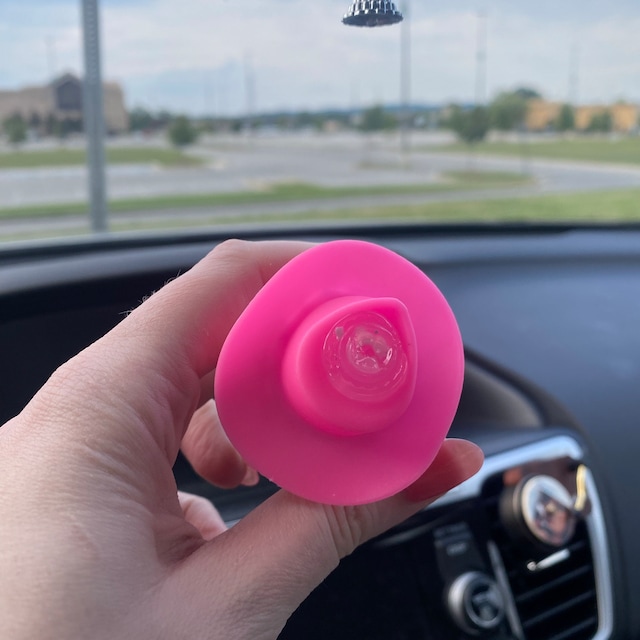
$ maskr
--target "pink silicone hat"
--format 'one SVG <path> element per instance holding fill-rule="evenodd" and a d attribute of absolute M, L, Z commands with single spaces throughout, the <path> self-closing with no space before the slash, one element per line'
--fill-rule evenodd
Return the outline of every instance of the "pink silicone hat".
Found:
<path fill-rule="evenodd" d="M 458 405 L 463 381 L 464 359 L 461 338 L 453 313 L 437 287 L 416 267 L 400 256 L 380 246 L 360 241 L 336 241 L 313 247 L 284 266 L 261 290 L 234 325 L 222 349 L 216 371 L 215 396 L 220 420 L 229 438 L 249 465 L 278 485 L 299 496 L 326 504 L 353 505 L 376 501 L 395 494 L 414 482 L 432 463 L 448 431 Z"/>

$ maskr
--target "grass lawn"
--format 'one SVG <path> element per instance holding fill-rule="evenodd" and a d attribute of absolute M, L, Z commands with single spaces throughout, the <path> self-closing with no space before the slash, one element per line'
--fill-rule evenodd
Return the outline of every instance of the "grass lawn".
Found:
<path fill-rule="evenodd" d="M 187 228 L 191 226 L 232 225 L 254 223 L 267 224 L 271 222 L 294 222 L 305 224 L 311 221 L 344 220 L 373 220 L 451 223 L 540 222 L 544 223 L 579 222 L 640 222 L 640 189 L 590 193 L 452 202 L 435 202 L 422 205 L 348 208 L 331 211 L 305 212 L 301 214 L 278 214 L 223 216 L 213 216 L 207 219 L 187 220 L 177 219 L 168 224 L 163 222 L 161 228 Z M 159 224 L 141 219 L 133 223 L 112 225 L 114 230 L 127 231 L 159 228 Z"/>
<path fill-rule="evenodd" d="M 201 194 L 191 194 L 132 199 L 115 200 L 108 203 L 111 212 L 127 212 L 179 208 L 184 209 L 249 204 L 256 203 L 319 200 L 335 198 L 383 195 L 396 195 L 449 192 L 474 189 L 512 187 L 529 184 L 532 180 L 526 175 L 509 173 L 451 172 L 443 175 L 444 182 L 432 184 L 384 185 L 335 187 L 326 187 L 303 183 L 285 183 L 275 184 L 265 190 Z M 86 213 L 87 205 L 83 203 L 71 203 L 20 207 L 0 208 L 0 218 L 35 217 L 46 217 Z"/>
<path fill-rule="evenodd" d="M 461 223 L 540 222 L 544 223 L 579 222 L 603 222 L 640 223 L 640 189 L 605 192 L 452 202 L 437 202 L 412 206 L 356 207 L 327 211 L 314 211 L 295 214 L 243 214 L 223 216 L 218 215 L 191 217 L 187 208 L 182 216 L 160 222 L 140 216 L 137 220 L 124 223 L 112 220 L 110 227 L 113 232 L 152 231 L 205 227 L 228 225 L 230 229 L 239 225 L 257 223 L 261 225 L 280 223 L 305 225 L 313 221 L 355 221 L 380 220 L 392 222 L 441 223 Z M 36 237 L 40 239 L 59 236 L 60 232 L 52 231 L 22 233 L 10 236 L 2 236 L 0 225 L 0 241 L 22 240 Z M 65 235 L 86 235 L 86 226 L 80 222 L 78 228 L 66 231 Z"/>
<path fill-rule="evenodd" d="M 56 167 L 82 165 L 86 163 L 86 155 L 84 149 L 66 148 L 32 151 L 16 151 L 0 153 L 0 169 L 19 168 Z M 159 164 L 165 166 L 192 166 L 202 164 L 200 159 L 186 154 L 178 150 L 169 148 L 135 147 L 106 148 L 106 156 L 108 163 L 121 164 Z"/>
<path fill-rule="evenodd" d="M 520 198 L 493 199 L 453 202 L 436 202 L 417 205 L 393 207 L 363 208 L 331 212 L 330 216 L 318 212 L 317 217 L 377 219 L 399 219 L 435 222 L 552 222 L 578 221 L 583 222 L 640 222 L 640 189 L 630 189 L 601 192 L 540 196 Z"/>
<path fill-rule="evenodd" d="M 584 138 L 525 143 L 486 142 L 474 145 L 475 153 L 515 156 L 526 156 L 550 159 L 556 159 L 629 164 L 640 164 L 640 137 L 613 139 L 599 138 Z M 468 145 L 461 143 L 439 147 L 430 147 L 429 151 L 451 151 L 468 153 L 469 149 Z"/>

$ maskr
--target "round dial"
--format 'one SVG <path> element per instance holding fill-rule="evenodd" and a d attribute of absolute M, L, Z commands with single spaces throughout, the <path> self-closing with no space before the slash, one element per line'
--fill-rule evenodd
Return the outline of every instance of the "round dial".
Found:
<path fill-rule="evenodd" d="M 447 593 L 447 605 L 454 622 L 464 631 L 473 634 L 495 630 L 502 622 L 505 612 L 505 606 L 503 598 L 496 582 L 492 577 L 477 571 L 472 571 L 461 575 L 451 584 Z"/>

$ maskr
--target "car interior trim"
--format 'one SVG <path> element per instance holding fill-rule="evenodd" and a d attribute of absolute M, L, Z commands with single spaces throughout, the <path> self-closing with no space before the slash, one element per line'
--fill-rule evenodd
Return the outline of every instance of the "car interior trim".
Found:
<path fill-rule="evenodd" d="M 516 640 L 525 640 L 524 634 L 517 611 L 515 602 L 508 580 L 507 574 L 500 554 L 497 545 L 492 541 L 488 541 L 487 548 L 493 571 L 499 588 L 505 603 L 505 614 L 512 632 Z"/>
<path fill-rule="evenodd" d="M 567 435 L 560 435 L 487 457 L 481 469 L 476 475 L 450 491 L 426 508 L 432 509 L 479 497 L 485 482 L 489 477 L 514 467 L 533 461 L 548 461 L 564 457 L 568 457 L 577 462 L 584 462 L 585 451 L 578 441 Z M 589 534 L 593 559 L 597 594 L 598 618 L 599 622 L 597 632 L 592 640 L 606 640 L 610 638 L 613 630 L 613 598 L 608 541 L 603 512 L 593 475 L 587 468 L 586 476 L 589 499 L 591 503 L 591 512 L 585 517 Z"/>

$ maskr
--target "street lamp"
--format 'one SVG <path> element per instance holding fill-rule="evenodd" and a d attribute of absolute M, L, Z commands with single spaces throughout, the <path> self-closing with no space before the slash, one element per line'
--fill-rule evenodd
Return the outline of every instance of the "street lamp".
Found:
<path fill-rule="evenodd" d="M 402 6 L 406 19 L 403 23 L 401 29 L 401 52 L 400 89 L 402 113 L 401 132 L 400 144 L 402 153 L 406 155 L 410 149 L 410 132 L 411 124 L 410 120 L 411 116 L 410 112 L 411 92 L 411 39 L 410 26 L 411 22 L 410 17 L 410 0 L 403 0 Z"/>

